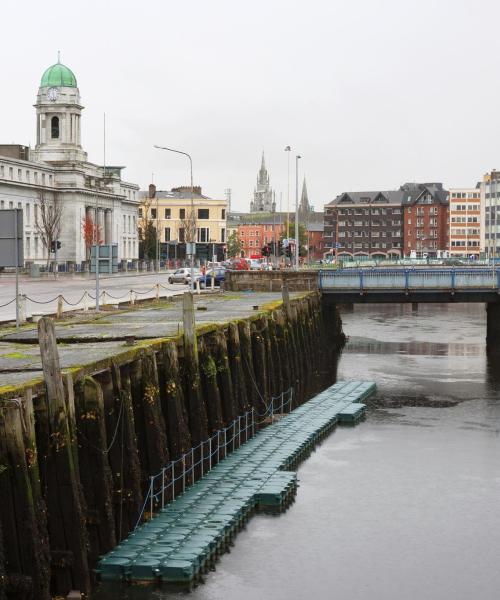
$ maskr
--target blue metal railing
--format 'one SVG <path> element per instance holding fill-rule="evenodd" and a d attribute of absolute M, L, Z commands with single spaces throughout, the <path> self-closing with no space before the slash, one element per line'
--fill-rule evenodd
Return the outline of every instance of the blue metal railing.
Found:
<path fill-rule="evenodd" d="M 456 268 L 448 269 L 430 268 L 426 269 L 380 268 L 319 270 L 319 290 L 352 290 L 395 290 L 399 291 L 414 290 L 498 290 L 500 286 L 500 269 L 493 268 Z"/>

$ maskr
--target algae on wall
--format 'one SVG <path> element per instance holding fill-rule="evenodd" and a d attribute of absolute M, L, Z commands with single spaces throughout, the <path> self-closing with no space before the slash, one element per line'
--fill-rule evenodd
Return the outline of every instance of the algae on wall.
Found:
<path fill-rule="evenodd" d="M 66 403 L 61 409 L 59 428 L 51 419 L 49 404 L 42 388 L 33 388 L 32 426 L 14 440 L 8 428 L 0 428 L 0 494 L 9 492 L 11 500 L 2 503 L 0 518 L 0 575 L 0 600 L 2 592 L 1 578 L 4 568 L 7 587 L 20 586 L 19 600 L 36 597 L 47 600 L 50 594 L 65 595 L 72 588 L 88 591 L 96 558 L 125 536 L 135 525 L 151 476 L 214 432 L 251 408 L 261 413 L 272 397 L 294 386 L 294 405 L 304 401 L 335 381 L 338 357 L 344 341 L 339 315 L 334 306 L 322 305 L 319 294 L 313 293 L 291 301 L 288 312 L 279 303 L 250 317 L 226 324 L 199 328 L 196 352 L 186 351 L 181 339 L 155 340 L 96 364 L 94 369 L 73 373 L 76 383 L 69 376 L 65 385 Z M 73 459 L 74 469 L 71 475 L 78 482 L 81 517 L 63 525 L 57 514 L 67 515 L 65 479 L 52 476 L 51 461 L 58 460 L 58 452 Z M 16 404 L 4 401 L 0 412 L 21 422 Z M 33 556 L 36 547 L 39 560 L 12 560 L 15 555 Z M 45 502 L 58 509 L 46 521 Z M 19 506 L 28 507 L 23 523 L 18 522 Z M 16 455 L 6 449 L 15 442 L 23 450 Z M 70 530 L 77 540 L 85 540 L 84 545 L 72 543 Z M 26 523 L 31 523 L 29 540 L 23 528 Z M 200 460 L 199 450 L 193 456 L 195 463 Z M 171 474 L 167 468 L 165 478 L 168 483 Z M 49 569 L 49 551 L 53 559 Z"/>

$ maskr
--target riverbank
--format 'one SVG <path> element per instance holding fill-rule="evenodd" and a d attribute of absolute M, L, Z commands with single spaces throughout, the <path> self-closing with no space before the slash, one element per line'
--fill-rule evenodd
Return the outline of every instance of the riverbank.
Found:
<path fill-rule="evenodd" d="M 71 589 L 89 592 L 92 586 L 92 569 L 99 556 L 110 550 L 136 524 L 150 476 L 247 410 L 262 411 L 269 399 L 294 386 L 294 407 L 334 382 L 339 353 L 344 342 L 339 315 L 334 307 L 323 306 L 317 293 L 293 295 L 288 306 L 283 306 L 279 294 L 235 294 L 194 299 L 197 325 L 194 345 L 187 345 L 181 324 L 183 311 L 178 303 L 160 304 L 138 310 L 109 312 L 94 319 L 78 317 L 55 325 L 63 371 L 60 385 L 61 395 L 55 403 L 52 391 L 58 384 L 46 387 L 41 375 L 35 327 L 24 327 L 20 332 L 4 331 L 0 399 L 0 502 L 2 506 L 0 542 L 0 578 L 3 570 L 10 590 L 20 598 L 48 599 L 51 593 L 64 595 Z"/>

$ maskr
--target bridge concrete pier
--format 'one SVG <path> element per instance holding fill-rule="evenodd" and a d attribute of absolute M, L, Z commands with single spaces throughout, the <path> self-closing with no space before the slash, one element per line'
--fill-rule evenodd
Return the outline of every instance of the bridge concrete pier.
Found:
<path fill-rule="evenodd" d="M 412 302 L 412 312 L 418 312 L 418 303 L 416 302 Z"/>
<path fill-rule="evenodd" d="M 488 351 L 500 351 L 500 302 L 491 302 L 486 305 L 487 317 L 487 326 L 486 345 Z"/>

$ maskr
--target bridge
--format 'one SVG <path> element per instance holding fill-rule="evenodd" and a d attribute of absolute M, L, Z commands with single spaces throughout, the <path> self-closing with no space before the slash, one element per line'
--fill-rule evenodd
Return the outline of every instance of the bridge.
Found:
<path fill-rule="evenodd" d="M 342 304 L 378 303 L 411 303 L 416 306 L 420 303 L 485 303 L 487 308 L 487 343 L 489 349 L 500 348 L 500 268 L 474 267 L 463 268 L 421 267 L 372 267 L 368 268 L 313 269 L 262 271 L 227 271 L 226 276 L 226 289 L 236 291 L 276 291 L 286 286 L 290 291 L 320 290 L 324 301 Z"/>
<path fill-rule="evenodd" d="M 498 349 L 500 345 L 500 269 L 492 268 L 430 268 L 426 269 L 416 268 L 412 269 L 394 268 L 373 268 L 369 269 L 354 269 L 320 270 L 318 278 L 318 287 L 326 301 L 351 304 L 358 303 L 411 303 L 415 306 L 419 303 L 450 303 L 465 302 L 486 303 L 487 317 L 487 346 L 489 350 Z"/>
<path fill-rule="evenodd" d="M 356 303 L 416 303 L 427 302 L 436 303 L 459 302 L 476 302 L 497 303 L 500 299 L 500 269 L 492 268 L 445 268 L 409 269 L 401 268 L 371 268 L 327 270 L 320 270 L 318 277 L 318 288 L 322 293 L 334 296 L 337 302 Z"/>

